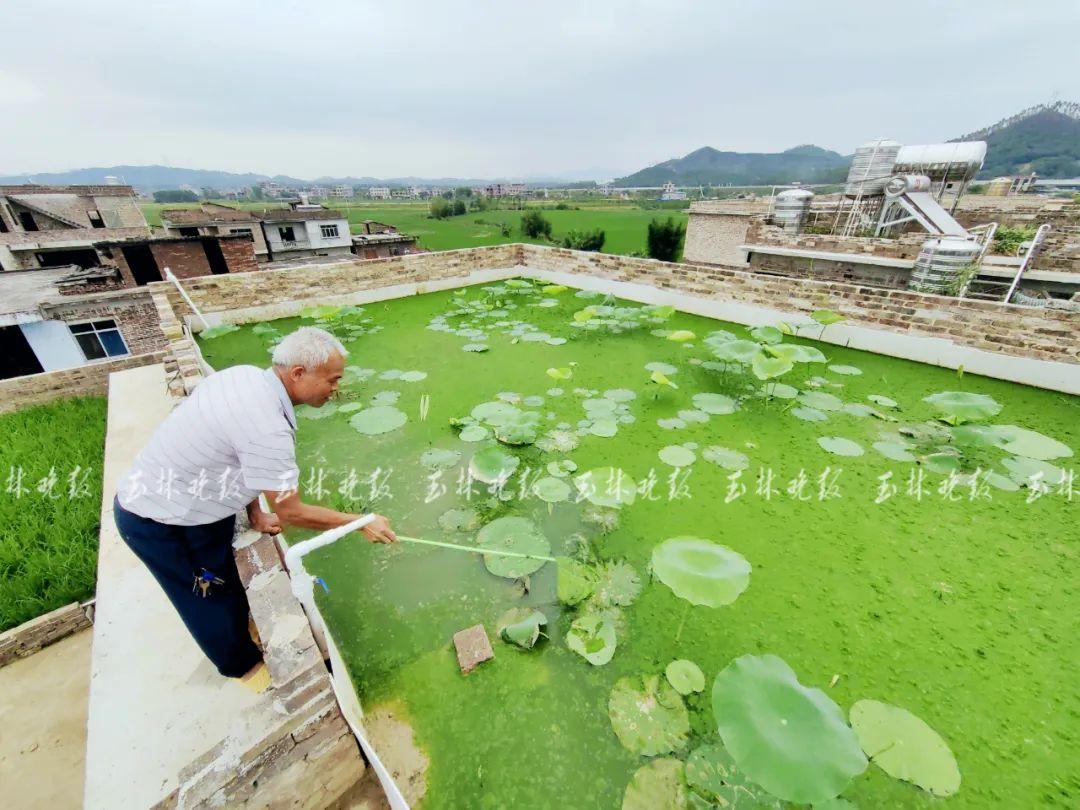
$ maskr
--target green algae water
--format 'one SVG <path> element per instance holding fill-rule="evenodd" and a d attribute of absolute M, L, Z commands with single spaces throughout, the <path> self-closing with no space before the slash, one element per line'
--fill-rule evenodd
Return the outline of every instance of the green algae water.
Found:
<path fill-rule="evenodd" d="M 491 574 L 481 556 L 415 545 L 380 546 L 353 535 L 307 557 L 307 568 L 326 583 L 318 601 L 367 710 L 389 703 L 407 718 L 430 762 L 423 808 L 620 808 L 633 774 L 652 760 L 622 745 L 609 717 L 609 696 L 620 677 L 661 676 L 672 659 L 689 659 L 705 673 L 706 689 L 683 696 L 690 727 L 664 758 L 682 762 L 698 747 L 720 743 L 710 694 L 715 677 L 740 656 L 780 656 L 805 686 L 821 688 L 846 716 L 855 702 L 868 698 L 906 709 L 926 722 L 951 749 L 961 776 L 960 788 L 943 800 L 871 763 L 840 794 L 855 807 L 1076 806 L 1080 796 L 1080 613 L 1076 605 L 1080 550 L 1069 454 L 1080 445 L 1077 398 L 784 335 L 782 343 L 819 349 L 829 362 L 802 362 L 763 383 L 746 363 L 716 360 L 725 342 L 777 340 L 774 334 L 568 289 L 507 282 L 350 308 L 327 308 L 201 340 L 202 352 L 215 369 L 246 362 L 266 366 L 273 341 L 302 324 L 328 327 L 347 344 L 349 368 L 336 401 L 320 410 L 299 407 L 298 453 L 304 499 L 343 509 L 379 511 L 404 535 L 475 545 L 479 528 L 511 515 L 533 520 L 552 550 L 613 574 L 607 584 L 622 597 L 570 606 L 559 602 L 554 563 L 517 579 Z M 752 567 L 748 586 L 733 603 L 714 608 L 685 601 L 649 571 L 653 549 L 667 538 L 700 537 L 738 552 Z M 617 633 L 611 661 L 595 666 L 566 645 L 571 622 L 594 607 Z M 593 504 L 575 478 L 602 468 L 618 468 L 635 484 L 636 497 L 618 508 Z M 521 649 L 498 638 L 499 617 L 520 606 L 542 611 L 548 623 L 534 649 Z M 485 625 L 496 656 L 467 675 L 460 674 L 450 637 L 477 622 Z M 492 486 L 471 475 L 470 460 L 491 445 L 517 460 L 511 476 Z M 721 806 L 717 797 L 680 788 L 651 807 Z M 923 400 L 940 392 L 962 392 L 966 417 Z M 985 425 L 1011 425 L 1037 432 L 1036 450 L 1025 449 L 1028 435 Z M 521 444 L 497 443 L 490 414 L 501 414 L 503 436 Z M 313 533 L 290 530 L 292 542 Z"/>

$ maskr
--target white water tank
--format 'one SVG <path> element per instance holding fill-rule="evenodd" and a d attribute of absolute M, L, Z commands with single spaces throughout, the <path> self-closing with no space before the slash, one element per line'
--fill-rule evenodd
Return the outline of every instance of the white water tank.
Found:
<path fill-rule="evenodd" d="M 794 233 L 800 232 L 814 195 L 811 191 L 799 188 L 785 190 L 776 195 L 773 214 L 774 224 L 779 225 L 786 231 Z"/>
<path fill-rule="evenodd" d="M 895 172 L 925 175 L 936 181 L 960 182 L 973 179 L 982 167 L 986 154 L 988 144 L 984 141 L 949 143 L 905 146 L 900 149 L 896 158 Z"/>
<path fill-rule="evenodd" d="M 932 184 L 930 178 L 924 175 L 899 174 L 889 179 L 884 188 L 884 192 L 887 197 L 898 197 L 906 194 L 920 192 L 930 192 Z"/>
<path fill-rule="evenodd" d="M 879 138 L 859 146 L 855 152 L 845 188 L 845 194 L 850 197 L 859 196 L 880 196 L 883 192 L 885 184 L 894 174 L 894 164 L 902 145 L 891 139 Z"/>
<path fill-rule="evenodd" d="M 908 289 L 919 292 L 942 294 L 956 294 L 960 291 L 955 288 L 962 282 L 960 278 L 970 266 L 977 263 L 981 249 L 979 243 L 958 237 L 944 236 L 927 240 L 922 247 L 909 280 Z"/>

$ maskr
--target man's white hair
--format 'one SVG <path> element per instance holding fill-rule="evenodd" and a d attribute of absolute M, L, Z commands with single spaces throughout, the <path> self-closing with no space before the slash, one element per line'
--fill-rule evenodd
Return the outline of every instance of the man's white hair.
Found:
<path fill-rule="evenodd" d="M 311 371 L 326 363 L 336 351 L 344 358 L 349 354 L 339 340 L 325 330 L 315 327 L 306 326 L 299 328 L 282 339 L 272 351 L 272 365 L 287 368 L 302 365 L 306 370 Z"/>

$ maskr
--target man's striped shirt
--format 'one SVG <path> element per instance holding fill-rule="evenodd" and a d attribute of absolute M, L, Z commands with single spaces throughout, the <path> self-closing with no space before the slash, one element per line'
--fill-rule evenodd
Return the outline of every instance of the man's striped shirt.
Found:
<path fill-rule="evenodd" d="M 264 490 L 281 492 L 298 488 L 299 471 L 295 459 L 296 417 L 287 391 L 273 370 L 242 364 L 213 374 L 199 383 L 192 394 L 163 421 L 118 484 L 118 501 L 129 512 L 167 524 L 189 526 L 210 523 L 240 512 Z"/>

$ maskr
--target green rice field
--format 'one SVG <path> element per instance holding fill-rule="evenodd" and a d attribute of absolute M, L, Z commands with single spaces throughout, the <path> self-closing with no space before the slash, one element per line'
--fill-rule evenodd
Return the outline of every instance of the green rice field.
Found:
<path fill-rule="evenodd" d="M 322 409 L 299 408 L 298 450 L 304 499 L 343 509 L 385 513 L 401 536 L 484 549 L 483 555 L 403 541 L 386 547 L 352 535 L 307 557 L 307 569 L 322 579 L 318 600 L 367 712 L 385 706 L 409 722 L 429 762 L 422 808 L 956 807 L 1075 807 L 1080 799 L 1080 610 L 1080 542 L 1071 466 L 1080 443 L 1080 408 L 1075 397 L 817 342 L 834 317 L 821 311 L 814 326 L 755 329 L 524 279 L 355 307 L 320 307 L 271 323 L 216 329 L 199 340 L 206 359 L 218 369 L 244 362 L 265 366 L 274 341 L 298 326 L 316 324 L 335 332 L 351 352 L 339 395 Z M 466 676 L 459 671 L 451 636 L 482 623 L 495 655 Z M 291 543 L 313 533 L 289 531 Z"/>
<path fill-rule="evenodd" d="M 430 218 L 428 203 L 356 204 L 337 206 L 345 211 L 353 232 L 359 232 L 359 224 L 366 220 L 373 220 L 395 226 L 400 232 L 418 236 L 420 247 L 437 251 L 519 242 L 542 243 L 523 236 L 519 228 L 521 210 L 501 209 L 475 212 L 440 220 Z M 607 236 L 602 252 L 620 254 L 645 251 L 648 224 L 654 219 L 673 218 L 684 225 L 688 217 L 685 210 L 650 210 L 630 205 L 572 204 L 582 206 L 576 210 L 543 210 L 544 216 L 551 221 L 554 240 L 559 241 L 569 230 L 589 230 L 601 228 Z M 161 208 L 182 206 L 175 205 L 142 204 L 143 211 L 150 225 L 159 226 Z M 512 229 L 510 236 L 503 236 L 500 227 L 503 223 L 510 225 Z M 247 208 L 273 207 L 272 203 L 252 204 L 241 206 Z"/>
<path fill-rule="evenodd" d="M 58 401 L 0 416 L 0 431 L 5 439 L 0 445 L 0 470 L 5 486 L 0 498 L 0 632 L 69 603 L 90 598 L 94 592 L 101 504 L 101 479 L 106 417 L 105 397 L 86 397 Z"/>

